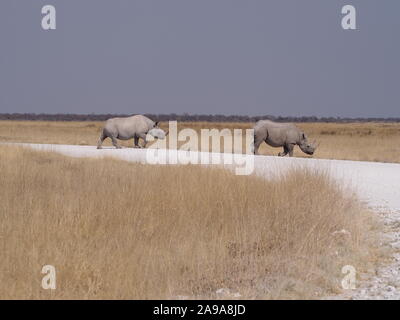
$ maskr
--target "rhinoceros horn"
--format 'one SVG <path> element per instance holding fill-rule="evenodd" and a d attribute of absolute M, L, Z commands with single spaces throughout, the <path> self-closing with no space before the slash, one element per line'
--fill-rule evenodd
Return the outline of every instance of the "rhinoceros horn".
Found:
<path fill-rule="evenodd" d="M 315 149 L 319 147 L 320 143 L 319 141 L 315 140 L 313 140 L 313 142 L 311 144 Z"/>

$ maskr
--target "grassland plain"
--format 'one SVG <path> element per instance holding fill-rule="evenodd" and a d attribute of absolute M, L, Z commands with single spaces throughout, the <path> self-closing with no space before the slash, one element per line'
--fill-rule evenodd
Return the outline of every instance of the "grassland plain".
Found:
<path fill-rule="evenodd" d="M 277 180 L 268 180 L 254 176 L 237 176 L 223 169 L 194 166 L 152 166 L 109 159 L 78 159 L 11 146 L 0 146 L 0 220 L 0 299 L 94 299 L 225 298 L 233 298 L 216 294 L 218 289 L 227 288 L 238 298 L 282 299 L 287 298 L 316 299 L 341 292 L 341 270 L 344 265 L 353 265 L 359 272 L 368 271 L 383 257 L 377 247 L 377 223 L 371 214 L 362 207 L 354 197 L 343 193 L 342 187 L 323 174 L 317 174 L 310 171 L 293 171 Z M 41 286 L 41 267 L 48 264 L 54 265 L 57 272 L 57 290 L 43 290 Z"/>
<path fill-rule="evenodd" d="M 313 157 L 327 159 L 391 162 L 400 163 L 400 123 L 299 123 L 298 126 L 306 132 L 311 140 L 316 140 L 321 144 Z M 58 122 L 26 121 L 0 121 L 0 141 L 7 142 L 46 143 L 82 145 L 96 145 L 104 122 Z M 225 128 L 232 129 L 244 129 L 252 127 L 253 123 L 223 123 L 201 122 L 178 122 L 178 129 L 191 128 L 198 132 L 202 129 L 213 128 L 221 130 Z M 260 148 L 260 154 L 271 155 L 276 155 L 282 150 L 262 144 Z M 295 152 L 295 157 L 308 157 L 296 147 Z M 133 147 L 133 141 L 125 141 L 121 144 L 126 147 Z M 168 129 L 168 123 L 161 123 L 163 129 Z M 103 145 L 110 146 L 111 142 L 108 138 Z M 180 142 L 178 147 L 184 143 Z"/>

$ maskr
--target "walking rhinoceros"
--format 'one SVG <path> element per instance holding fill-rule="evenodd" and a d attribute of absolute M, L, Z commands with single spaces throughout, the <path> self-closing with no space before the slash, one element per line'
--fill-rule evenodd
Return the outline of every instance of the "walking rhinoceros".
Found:
<path fill-rule="evenodd" d="M 279 153 L 279 156 L 286 156 L 288 153 L 291 158 L 293 155 L 293 150 L 295 145 L 298 145 L 304 153 L 311 155 L 315 152 L 316 148 L 315 143 L 309 143 L 307 138 L 303 131 L 302 131 L 292 123 L 278 123 L 268 120 L 259 120 L 254 127 L 254 154 L 258 154 L 258 149 L 261 143 L 264 141 L 269 145 L 273 147 L 283 147 L 284 151 Z"/>
<path fill-rule="evenodd" d="M 121 140 L 125 140 L 134 139 L 134 148 L 140 147 L 139 142 L 139 138 L 143 139 L 144 143 L 142 147 L 145 148 L 146 144 L 147 144 L 146 135 L 149 134 L 156 138 L 164 139 L 168 133 L 166 133 L 158 127 L 158 122 L 155 122 L 148 118 L 142 115 L 135 115 L 130 117 L 122 118 L 112 118 L 107 120 L 103 129 L 100 136 L 97 147 L 97 148 L 101 150 L 103 141 L 108 137 L 111 138 L 113 145 L 117 148 L 122 148 L 118 144 L 117 139 Z"/>

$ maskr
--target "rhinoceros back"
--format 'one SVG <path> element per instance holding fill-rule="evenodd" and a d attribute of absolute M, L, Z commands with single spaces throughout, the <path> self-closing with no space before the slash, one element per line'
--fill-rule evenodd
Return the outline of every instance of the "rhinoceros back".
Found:
<path fill-rule="evenodd" d="M 150 129 L 154 127 L 154 122 L 148 118 L 142 115 L 136 115 L 131 117 L 121 118 L 113 118 L 108 120 L 106 124 L 105 129 L 106 130 L 117 138 L 123 140 L 127 140 L 132 138 L 140 134 L 146 134 Z"/>
<path fill-rule="evenodd" d="M 255 132 L 256 136 L 258 134 L 265 136 L 265 138 L 270 145 L 276 147 L 285 145 L 287 143 L 296 143 L 298 139 L 299 135 L 299 129 L 294 125 L 290 123 L 279 123 L 268 120 L 259 120 L 254 127 Z"/>

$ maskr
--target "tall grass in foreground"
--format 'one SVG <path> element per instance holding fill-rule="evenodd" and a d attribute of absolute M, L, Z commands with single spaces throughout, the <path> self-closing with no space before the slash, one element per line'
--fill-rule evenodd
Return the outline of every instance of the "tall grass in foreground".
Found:
<path fill-rule="evenodd" d="M 135 299 L 188 297 L 193 298 L 217 298 L 216 289 L 225 288 L 241 294 L 241 298 L 315 298 L 340 291 L 341 267 L 350 263 L 359 271 L 366 269 L 372 258 L 370 243 L 373 237 L 367 215 L 353 198 L 343 195 L 341 189 L 324 175 L 307 172 L 295 171 L 277 181 L 269 181 L 253 176 L 236 176 L 226 170 L 188 166 L 149 166 L 108 159 L 104 160 L 75 159 L 53 154 L 0 146 L 0 298 L 46 299 L 50 298 L 67 299 L 131 298 Z M 41 288 L 42 265 L 55 265 L 57 273 L 57 290 L 45 290 Z M 344 229 L 346 233 L 336 232 Z"/>

